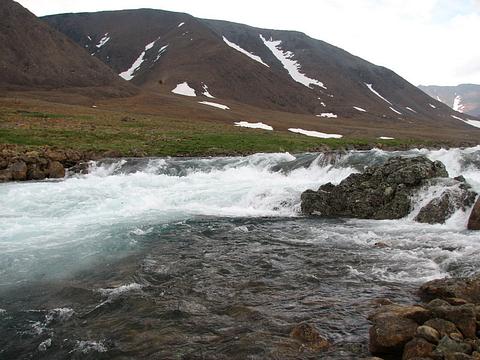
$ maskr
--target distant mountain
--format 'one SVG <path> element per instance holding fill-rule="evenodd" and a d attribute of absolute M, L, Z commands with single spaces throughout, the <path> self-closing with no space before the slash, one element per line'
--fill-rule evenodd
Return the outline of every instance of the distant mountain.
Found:
<path fill-rule="evenodd" d="M 108 65 L 120 76 L 143 89 L 164 94 L 189 95 L 203 101 L 209 101 L 213 98 L 228 100 L 269 110 L 318 116 L 319 122 L 335 119 L 359 120 L 359 124 L 367 122 L 406 128 L 413 125 L 457 127 L 467 129 L 471 127 L 461 115 L 442 103 L 432 99 L 423 92 L 390 70 L 370 63 L 341 49 L 298 32 L 261 29 L 231 22 L 197 19 L 187 14 L 147 9 L 55 15 L 43 18 L 48 24 L 65 34 L 96 58 Z"/>
<path fill-rule="evenodd" d="M 82 48 L 65 36 L 46 24 L 16 2 L 9 0 L 0 0 L 0 41 L 1 45 L 0 58 L 0 87 L 33 88 L 91 87 L 110 87 L 121 93 L 130 93 L 134 87 L 120 79 L 110 68 L 94 57 L 88 55 Z"/>
<path fill-rule="evenodd" d="M 448 105 L 456 111 L 474 116 L 480 116 L 480 85 L 470 84 L 463 84 L 456 86 L 424 86 L 420 85 L 419 88 L 432 97 Z"/>

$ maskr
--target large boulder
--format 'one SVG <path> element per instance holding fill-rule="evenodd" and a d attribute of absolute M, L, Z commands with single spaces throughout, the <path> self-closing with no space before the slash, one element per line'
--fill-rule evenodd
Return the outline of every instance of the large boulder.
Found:
<path fill-rule="evenodd" d="M 479 198 L 474 206 L 469 219 L 468 225 L 468 229 L 471 230 L 480 230 L 480 198 Z"/>
<path fill-rule="evenodd" d="M 27 179 L 27 176 L 28 168 L 25 162 L 21 160 L 14 162 L 9 168 L 11 172 L 11 174 L 12 180 L 17 181 L 22 181 Z"/>
<path fill-rule="evenodd" d="M 449 176 L 442 162 L 433 162 L 422 156 L 409 158 L 396 157 L 389 160 L 383 165 L 368 167 L 363 174 L 352 174 L 337 186 L 330 183 L 322 186 L 316 191 L 308 190 L 301 195 L 301 207 L 303 213 L 331 217 L 346 217 L 376 219 L 396 219 L 404 217 L 411 212 L 411 199 L 414 193 L 424 185 L 430 179 Z"/>
<path fill-rule="evenodd" d="M 392 354 L 402 354 L 403 348 L 408 342 L 414 338 L 418 324 L 414 321 L 407 318 L 394 316 L 390 317 L 382 317 L 376 318 L 373 325 L 370 329 L 370 334 L 369 349 L 372 354 L 383 354 L 387 353 Z"/>
<path fill-rule="evenodd" d="M 442 299 L 447 301 L 451 301 L 451 299 L 463 299 L 469 303 L 480 304 L 480 277 L 467 278 L 447 278 L 430 281 L 421 286 L 420 291 L 421 297 L 426 300 L 438 299 Z"/>
<path fill-rule="evenodd" d="M 48 176 L 51 178 L 61 178 L 65 177 L 65 170 L 63 166 L 60 162 L 56 161 L 51 161 L 49 164 L 47 172 L 48 172 Z"/>

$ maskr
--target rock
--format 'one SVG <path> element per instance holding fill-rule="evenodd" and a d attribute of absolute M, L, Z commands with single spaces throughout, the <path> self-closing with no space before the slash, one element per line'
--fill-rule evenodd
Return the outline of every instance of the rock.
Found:
<path fill-rule="evenodd" d="M 45 172 L 41 169 L 39 165 L 35 164 L 31 164 L 28 169 L 27 178 L 30 180 L 42 180 L 46 178 L 46 176 Z"/>
<path fill-rule="evenodd" d="M 69 168 L 68 170 L 70 173 L 79 174 L 88 174 L 89 166 L 89 162 L 84 161 L 80 161 L 75 165 Z"/>
<path fill-rule="evenodd" d="M 414 338 L 406 344 L 404 350 L 402 360 L 406 360 L 418 358 L 427 358 L 431 356 L 434 350 L 435 346 L 422 338 Z"/>
<path fill-rule="evenodd" d="M 451 185 L 445 184 L 446 188 L 442 195 L 430 201 L 427 205 L 422 208 L 414 220 L 423 223 L 435 224 L 440 223 L 445 223 L 447 219 L 451 217 L 458 209 L 465 210 L 473 205 L 477 195 L 468 184 L 454 180 L 449 180 L 455 182 Z"/>
<path fill-rule="evenodd" d="M 402 350 L 405 344 L 410 341 L 414 337 L 416 329 L 418 326 L 416 322 L 410 319 L 398 317 L 381 317 L 376 319 L 373 325 L 370 329 L 370 336 L 369 349 L 372 354 L 395 353 L 401 353 Z"/>
<path fill-rule="evenodd" d="M 442 338 L 451 334 L 458 334 L 462 339 L 463 337 L 461 333 L 460 333 L 455 324 L 449 321 L 442 319 L 437 318 L 429 320 L 423 325 L 430 327 L 434 329 L 439 333 L 441 339 Z"/>
<path fill-rule="evenodd" d="M 290 337 L 302 343 L 302 345 L 311 351 L 315 352 L 327 349 L 330 345 L 329 341 L 323 337 L 321 335 L 314 325 L 305 323 L 297 325 L 291 330 Z"/>
<path fill-rule="evenodd" d="M 10 169 L 3 169 L 5 170 L 0 170 L 0 182 L 7 182 L 12 180 L 12 173 Z"/>
<path fill-rule="evenodd" d="M 331 217 L 346 217 L 376 219 L 397 219 L 407 216 L 411 209 L 411 196 L 429 179 L 440 177 L 449 177 L 443 164 L 439 162 L 433 162 L 423 156 L 412 158 L 395 158 L 388 160 L 383 166 L 375 166 L 367 168 L 363 174 L 352 174 L 336 187 L 330 183 L 322 186 L 316 191 L 308 190 L 301 195 L 301 207 L 303 213 Z"/>
<path fill-rule="evenodd" d="M 67 158 L 64 152 L 50 149 L 46 149 L 44 153 L 47 158 L 53 161 L 64 162 Z"/>
<path fill-rule="evenodd" d="M 65 177 L 65 170 L 63 166 L 60 162 L 56 161 L 51 161 L 53 162 L 50 162 L 47 170 L 48 176 L 51 178 L 61 178 Z"/>
<path fill-rule="evenodd" d="M 27 174 L 28 168 L 25 162 L 23 161 L 17 161 L 8 167 L 11 172 L 11 176 L 12 180 L 17 181 L 22 181 L 27 179 Z"/>
<path fill-rule="evenodd" d="M 469 218 L 468 225 L 468 229 L 471 230 L 480 230 L 480 198 L 479 198 L 473 208 Z"/>
<path fill-rule="evenodd" d="M 447 335 L 440 340 L 440 341 L 438 345 L 435 350 L 435 353 L 443 354 L 445 356 L 446 354 L 455 353 L 461 353 L 468 354 L 472 352 L 472 349 L 470 345 L 462 342 L 457 341 L 450 339 Z"/>
<path fill-rule="evenodd" d="M 436 298 L 442 299 L 457 298 L 463 299 L 470 303 L 480 304 L 480 277 L 475 277 L 471 278 L 463 278 L 457 279 L 451 278 L 435 280 L 428 282 L 420 287 L 420 295 L 423 299 L 428 300 Z"/>
<path fill-rule="evenodd" d="M 455 324 L 458 329 L 462 333 L 464 337 L 473 339 L 476 335 L 476 316 L 475 307 L 473 304 L 469 304 L 458 306 L 453 306 L 447 303 L 445 306 L 445 304 L 437 306 L 431 306 L 430 303 L 429 308 L 436 317 L 450 321 Z"/>
<path fill-rule="evenodd" d="M 444 357 L 445 360 L 470 360 L 474 359 L 473 357 L 468 355 L 464 353 L 457 353 L 459 352 L 455 353 L 446 354 Z"/>
<path fill-rule="evenodd" d="M 416 336 L 424 339 L 429 342 L 437 345 L 440 339 L 440 335 L 438 331 L 430 326 L 422 325 L 417 328 L 416 332 Z"/>
<path fill-rule="evenodd" d="M 432 318 L 432 312 L 429 310 L 417 305 L 413 306 L 405 306 L 393 304 L 394 305 L 387 305 L 383 306 L 376 310 L 373 314 L 368 317 L 374 322 L 378 319 L 383 318 L 399 317 L 414 320 L 418 324 L 422 324 L 429 319 Z"/>

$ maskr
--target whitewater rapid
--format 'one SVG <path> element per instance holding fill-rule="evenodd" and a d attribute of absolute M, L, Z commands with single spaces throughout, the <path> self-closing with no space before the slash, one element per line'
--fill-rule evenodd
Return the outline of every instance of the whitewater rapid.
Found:
<path fill-rule="evenodd" d="M 376 149 L 368 151 L 353 151 L 346 154 L 257 154 L 246 157 L 189 159 L 167 158 L 108 160 L 91 164 L 89 175 L 72 175 L 61 181 L 49 181 L 0 184 L 0 285 L 24 281 L 40 277 L 61 277 L 94 261 L 127 254 L 142 245 L 142 237 L 155 229 L 191 219 L 204 218 L 260 218 L 265 217 L 294 218 L 299 216 L 300 194 L 307 189 L 315 189 L 328 182 L 336 184 L 354 172 L 362 171 L 366 166 L 380 163 L 393 156 L 412 156 L 421 154 L 444 163 L 451 177 L 463 175 L 476 191 L 480 193 L 480 147 L 473 148 L 430 151 L 425 149 L 402 152 L 387 152 Z M 414 224 L 413 216 L 395 221 L 371 221 L 349 220 L 349 227 L 320 227 L 308 241 L 320 241 L 323 237 L 331 239 L 346 237 L 359 242 L 386 242 L 399 251 L 388 255 L 393 259 L 410 256 L 428 259 L 426 267 L 418 279 L 428 279 L 445 275 L 447 266 L 439 264 L 429 247 L 424 248 L 416 244 L 432 242 L 444 247 L 453 243 L 462 250 L 449 254 L 448 263 L 478 251 L 478 235 L 464 230 L 468 214 L 459 211 L 444 225 Z M 394 274 L 395 279 L 402 278 L 401 274 Z M 426 189 L 424 199 L 429 195 Z"/>

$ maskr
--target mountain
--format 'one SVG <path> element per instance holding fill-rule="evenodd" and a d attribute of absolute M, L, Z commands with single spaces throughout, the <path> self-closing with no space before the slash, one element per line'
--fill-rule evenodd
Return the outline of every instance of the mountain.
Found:
<path fill-rule="evenodd" d="M 467 130 L 472 128 L 464 117 L 441 102 L 432 99 L 423 92 L 390 70 L 370 63 L 341 49 L 298 32 L 262 29 L 229 22 L 194 18 L 187 14 L 147 9 L 54 15 L 42 18 L 49 24 L 75 41 L 93 56 L 108 65 L 119 75 L 147 91 L 165 94 L 189 95 L 198 101 L 232 101 L 262 109 L 316 116 L 316 124 L 342 120 L 375 127 L 398 127 L 405 128 L 421 126 L 457 128 Z"/>
<path fill-rule="evenodd" d="M 456 86 L 424 86 L 420 85 L 419 88 L 433 98 L 445 103 L 456 111 L 474 116 L 480 116 L 480 85 L 470 84 L 463 84 Z"/>
<path fill-rule="evenodd" d="M 107 87 L 120 94 L 127 94 L 133 91 L 132 85 L 123 81 L 107 66 L 101 61 L 89 55 L 77 44 L 61 33 L 50 27 L 16 2 L 9 0 L 1 0 L 0 5 L 0 42 L 2 46 L 0 54 L 0 87 L 5 88 L 22 88 L 26 89 L 41 88 L 90 87 Z"/>

